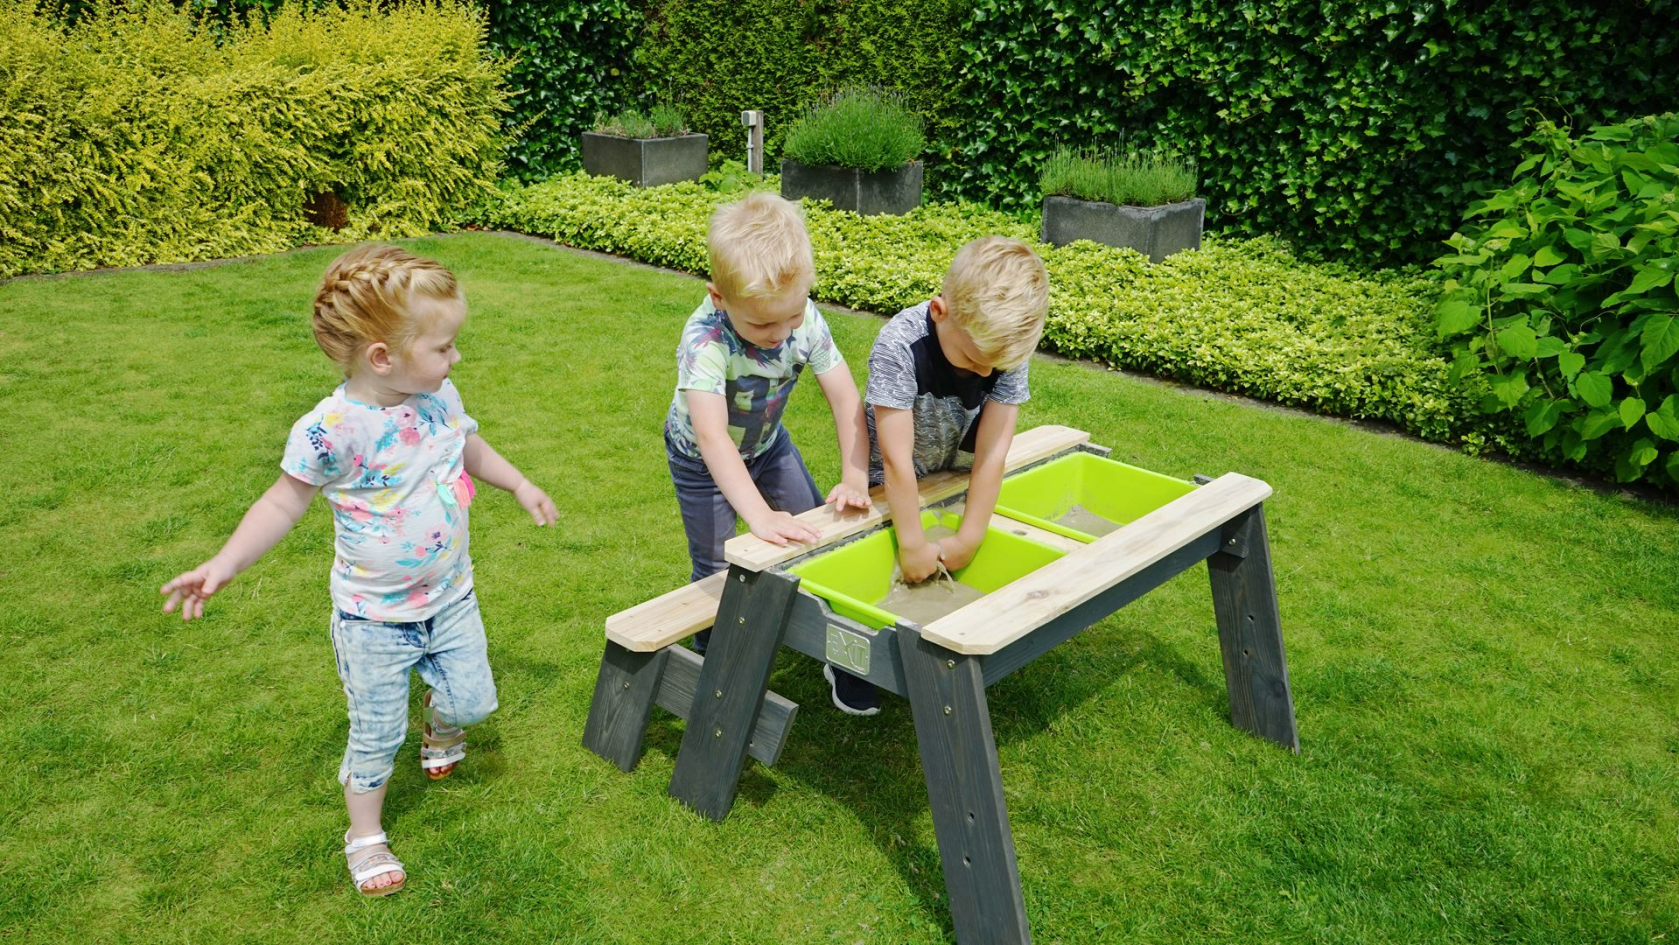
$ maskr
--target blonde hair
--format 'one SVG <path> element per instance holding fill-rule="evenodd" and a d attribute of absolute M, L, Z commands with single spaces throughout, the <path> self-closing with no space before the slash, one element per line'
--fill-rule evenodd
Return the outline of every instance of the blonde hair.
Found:
<path fill-rule="evenodd" d="M 804 226 L 800 206 L 769 192 L 756 192 L 739 201 L 722 206 L 712 214 L 708 236 L 711 279 L 719 294 L 728 299 L 746 299 L 778 295 L 802 283 L 807 290 L 814 279 L 814 265 L 810 241 Z"/>
<path fill-rule="evenodd" d="M 440 264 L 393 246 L 368 245 L 343 253 L 328 267 L 314 302 L 312 328 L 318 346 L 349 375 L 356 359 L 367 346 L 380 341 L 403 353 L 424 327 L 412 314 L 413 301 L 420 296 L 441 300 L 460 299 L 461 291 L 453 274 Z"/>
<path fill-rule="evenodd" d="M 1024 242 L 1006 237 L 992 236 L 972 240 L 960 249 L 944 277 L 941 293 L 953 323 L 967 331 L 978 351 L 992 361 L 993 368 L 1009 371 L 1025 363 L 1037 346 L 1045 324 L 1048 296 L 1048 277 L 1042 261 Z"/>

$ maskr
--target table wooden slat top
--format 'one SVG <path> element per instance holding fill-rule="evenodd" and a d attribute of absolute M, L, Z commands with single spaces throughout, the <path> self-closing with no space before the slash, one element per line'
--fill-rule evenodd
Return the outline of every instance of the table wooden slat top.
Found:
<path fill-rule="evenodd" d="M 797 516 L 797 520 L 816 529 L 820 535 L 816 542 L 777 545 L 748 534 L 736 536 L 725 543 L 725 558 L 730 563 L 754 571 L 763 571 L 827 545 L 878 526 L 891 517 L 883 485 L 870 489 L 871 507 L 868 511 L 851 510 L 839 515 L 827 504 Z M 1005 471 L 1012 471 L 1089 442 L 1089 433 L 1058 425 L 1044 425 L 1020 432 L 1013 439 L 1005 464 Z M 924 507 L 963 492 L 968 488 L 969 475 L 965 472 L 940 471 L 918 481 L 919 503 Z"/>
<path fill-rule="evenodd" d="M 979 655 L 994 653 L 1179 549 L 1269 497 L 1273 490 L 1265 482 L 1232 472 L 1141 517 L 1132 522 L 925 626 L 921 637 L 957 653 Z"/>

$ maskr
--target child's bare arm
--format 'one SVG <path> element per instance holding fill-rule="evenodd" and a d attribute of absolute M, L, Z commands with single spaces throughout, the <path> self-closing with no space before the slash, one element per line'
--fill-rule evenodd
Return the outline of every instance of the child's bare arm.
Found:
<path fill-rule="evenodd" d="M 170 614 L 179 604 L 183 621 L 202 617 L 206 600 L 240 573 L 258 560 L 287 534 L 301 518 L 318 488 L 282 472 L 277 481 L 250 507 L 233 534 L 218 553 L 191 571 L 185 572 L 163 585 L 159 592 L 169 596 L 162 610 Z"/>
<path fill-rule="evenodd" d="M 491 485 L 512 493 L 539 526 L 554 524 L 557 519 L 557 508 L 548 495 L 532 483 L 515 467 L 477 434 L 468 436 L 463 453 L 463 466 L 468 474 Z"/>
<path fill-rule="evenodd" d="M 946 566 L 953 570 L 969 564 L 982 542 L 999 495 L 1007 457 L 1018 416 L 1018 406 L 992 401 L 985 404 L 978 421 L 973 465 L 962 523 L 957 535 L 944 543 Z"/>
<path fill-rule="evenodd" d="M 790 514 L 773 510 L 763 498 L 740 456 L 736 445 L 728 433 L 727 404 L 722 394 L 688 389 L 685 393 L 691 422 L 703 461 L 720 491 L 757 537 L 778 545 L 790 541 L 811 542 L 819 538 L 815 530 L 795 520 Z"/>
<path fill-rule="evenodd" d="M 868 437 L 863 404 L 854 380 L 842 362 L 838 367 L 817 375 L 817 381 L 829 404 L 833 414 L 841 456 L 842 479 L 827 495 L 826 502 L 834 505 L 837 512 L 847 508 L 866 509 L 870 506 L 867 487 Z"/>
<path fill-rule="evenodd" d="M 914 416 L 912 410 L 884 407 L 877 404 L 875 408 L 876 432 L 882 458 L 886 494 L 898 541 L 900 567 L 906 582 L 915 583 L 930 577 L 937 569 L 941 551 L 938 543 L 929 543 L 921 525 L 919 495 L 914 465 Z"/>

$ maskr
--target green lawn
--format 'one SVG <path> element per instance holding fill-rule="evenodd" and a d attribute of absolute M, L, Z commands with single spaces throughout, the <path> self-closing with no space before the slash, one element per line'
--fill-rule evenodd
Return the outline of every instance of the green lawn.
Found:
<path fill-rule="evenodd" d="M 338 847 L 345 819 L 335 773 L 347 722 L 327 636 L 331 523 L 320 502 L 287 541 L 215 599 L 201 624 L 160 616 L 157 585 L 212 553 L 275 473 L 288 426 L 337 380 L 306 328 L 309 298 L 334 248 L 185 272 L 128 272 L 0 284 L 0 445 L 11 483 L 0 495 L 0 693 L 5 789 L 0 795 L 0 938 L 9 941 L 272 941 L 939 942 L 950 920 L 907 705 L 892 698 L 876 719 L 845 718 L 830 707 L 815 663 L 785 650 L 771 686 L 803 707 L 778 767 L 749 765 L 733 815 L 717 826 L 665 797 L 682 723 L 657 712 L 640 769 L 626 776 L 579 745 L 608 614 L 682 582 L 689 568 L 660 438 L 679 326 L 701 297 L 700 282 L 489 234 L 416 241 L 461 274 L 472 305 L 456 379 L 486 438 L 553 494 L 562 525 L 539 531 L 509 497 L 492 491 L 475 504 L 473 552 L 503 708 L 471 735 L 471 757 L 449 782 L 425 783 L 412 730 L 391 791 L 385 824 L 411 873 L 407 892 L 372 902 L 352 893 Z M 1679 513 L 1336 422 L 1190 394 L 1076 364 L 1037 360 L 1023 423 L 1076 425 L 1127 461 L 1176 476 L 1241 470 L 1276 487 L 1267 509 L 1302 748 L 1296 757 L 1230 727 L 1206 577 L 1198 567 L 997 685 L 991 701 L 1028 912 L 1036 941 L 1673 942 L 1679 918 Z M 826 404 L 807 380 L 787 420 L 825 490 L 838 467 Z M 859 380 L 878 319 L 830 316 Z"/>

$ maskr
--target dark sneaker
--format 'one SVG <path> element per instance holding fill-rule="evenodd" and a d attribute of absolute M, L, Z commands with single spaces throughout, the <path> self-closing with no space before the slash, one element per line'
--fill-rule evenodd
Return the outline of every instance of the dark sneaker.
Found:
<path fill-rule="evenodd" d="M 824 664 L 824 676 L 830 684 L 833 704 L 842 712 L 856 716 L 871 716 L 879 713 L 881 702 L 879 692 L 876 686 L 843 670 L 836 671 L 832 665 Z"/>
<path fill-rule="evenodd" d="M 699 655 L 704 656 L 707 649 L 711 632 L 709 627 L 696 633 L 693 639 L 693 649 Z"/>

